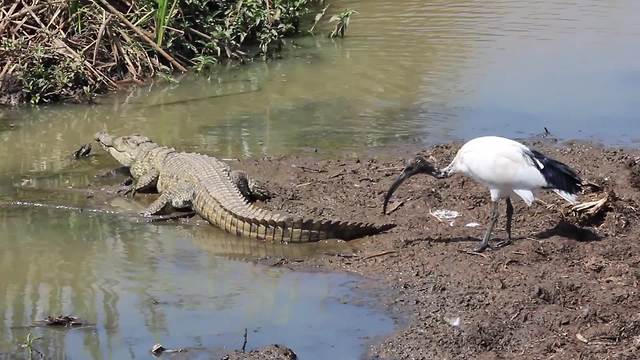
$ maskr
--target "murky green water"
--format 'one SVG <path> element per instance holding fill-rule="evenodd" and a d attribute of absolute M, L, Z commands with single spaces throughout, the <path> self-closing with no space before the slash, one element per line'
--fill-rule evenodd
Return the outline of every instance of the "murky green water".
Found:
<path fill-rule="evenodd" d="M 349 284 L 355 279 L 344 275 L 295 273 L 215 256 L 230 245 L 215 232 L 170 226 L 143 225 L 124 221 L 117 222 L 107 217 L 43 210 L 19 209 L 0 212 L 0 260 L 0 271 L 3 280 L 0 284 L 0 308 L 2 312 L 0 351 L 9 352 L 31 332 L 44 338 L 34 346 L 53 358 L 102 359 L 149 358 L 150 347 L 157 342 L 173 348 L 188 347 L 190 357 L 206 358 L 211 349 L 242 346 L 243 330 L 248 327 L 248 348 L 276 342 L 288 344 L 306 358 L 325 359 L 341 353 L 355 359 L 362 350 L 357 339 L 370 337 L 391 329 L 390 319 L 376 311 L 342 303 L 351 298 Z M 89 326 L 67 330 L 31 327 L 35 319 L 42 319 L 50 314 L 76 314 L 89 322 Z M 260 252 L 260 245 L 245 247 L 246 255 Z"/>
<path fill-rule="evenodd" d="M 44 107 L 0 112 L 0 197 L 114 209 L 121 212 L 134 211 L 141 205 L 118 199 L 101 205 L 70 189 L 95 184 L 95 171 L 114 166 L 104 154 L 81 163 L 70 160 L 69 154 L 99 130 L 106 129 L 117 134 L 144 133 L 161 143 L 227 158 L 319 151 L 320 157 L 403 143 L 432 143 L 489 134 L 524 137 L 540 133 L 545 126 L 562 138 L 594 139 L 613 144 L 636 144 L 640 139 L 640 119 L 637 108 L 640 85 L 640 2 L 633 0 L 607 1 L 503 1 L 333 0 L 331 9 L 350 7 L 358 10 L 344 40 L 330 41 L 323 36 L 299 38 L 281 61 L 219 68 L 206 78 L 187 78 L 179 85 L 158 85 L 99 100 L 100 105 Z M 87 358 L 145 358 L 152 343 L 161 342 L 171 347 L 211 348 L 222 345 L 240 346 L 242 329 L 250 328 L 249 347 L 275 342 L 289 343 L 303 358 L 354 358 L 362 349 L 364 338 L 389 332 L 392 323 L 385 315 L 335 300 L 349 294 L 346 284 L 354 279 L 341 275 L 300 274 L 252 265 L 233 259 L 276 252 L 283 256 L 302 256 L 309 252 L 243 243 L 210 229 L 137 223 L 124 217 L 46 209 L 0 209 L 0 314 L 0 353 L 12 352 L 28 331 L 46 336 L 38 345 L 54 357 Z M 96 325 L 67 332 L 23 327 L 44 316 L 61 312 L 76 313 Z"/>

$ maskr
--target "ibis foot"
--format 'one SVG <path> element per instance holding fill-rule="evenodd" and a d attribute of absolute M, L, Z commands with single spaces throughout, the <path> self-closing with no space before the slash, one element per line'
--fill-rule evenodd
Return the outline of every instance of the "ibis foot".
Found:
<path fill-rule="evenodd" d="M 485 251 L 486 249 L 490 247 L 488 243 L 482 242 L 478 247 L 473 250 L 474 252 L 481 253 Z"/>
<path fill-rule="evenodd" d="M 500 248 L 505 247 L 512 244 L 512 240 L 510 239 L 508 240 L 504 240 L 497 243 L 496 243 L 495 247 L 496 249 Z"/>

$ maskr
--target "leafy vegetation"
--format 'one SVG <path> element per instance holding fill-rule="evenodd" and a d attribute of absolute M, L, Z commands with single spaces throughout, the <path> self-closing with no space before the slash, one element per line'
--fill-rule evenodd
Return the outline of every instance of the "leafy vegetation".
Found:
<path fill-rule="evenodd" d="M 156 41 L 157 45 L 161 46 L 163 42 L 164 33 L 170 20 L 174 13 L 178 0 L 157 0 L 158 7 L 155 13 L 155 19 Z M 169 3 L 172 5 L 169 8 Z"/>
<path fill-rule="evenodd" d="M 25 342 L 19 345 L 26 350 L 28 355 L 28 359 L 33 359 L 33 353 L 37 354 L 40 359 L 44 358 L 43 354 L 38 350 L 34 347 L 35 342 L 43 338 L 41 337 L 35 337 L 29 332 L 26 337 Z"/>
<path fill-rule="evenodd" d="M 83 101 L 92 94 L 120 88 L 132 83 L 139 83 L 158 74 L 187 69 L 203 70 L 212 64 L 228 59 L 246 61 L 257 57 L 268 58 L 281 48 L 283 38 L 298 32 L 301 18 L 308 13 L 313 0 L 72 0 L 24 0 L 15 2 L 1 2 L 0 10 L 0 104 L 15 104 L 23 102 L 44 103 L 62 100 Z"/>
<path fill-rule="evenodd" d="M 131 84 L 139 84 L 160 74 L 169 74 L 174 71 L 202 71 L 221 61 L 231 60 L 243 62 L 258 58 L 268 58 L 281 49 L 284 38 L 298 32 L 301 20 L 317 2 L 322 7 L 309 31 L 313 32 L 329 6 L 318 0 L 21 0 L 0 2 L 0 105 L 28 102 L 35 104 L 63 101 L 85 102 L 97 93 L 118 89 Z M 355 10 L 347 9 L 329 19 L 334 25 L 329 37 L 343 37 Z"/>

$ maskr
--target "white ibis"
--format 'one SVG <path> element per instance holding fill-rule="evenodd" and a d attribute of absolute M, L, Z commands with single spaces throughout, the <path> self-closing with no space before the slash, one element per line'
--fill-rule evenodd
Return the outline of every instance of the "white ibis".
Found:
<path fill-rule="evenodd" d="M 507 219 L 506 230 L 508 239 L 496 245 L 503 246 L 511 243 L 511 227 L 513 212 L 513 207 L 510 198 L 513 194 L 518 195 L 527 205 L 531 205 L 535 199 L 534 191 L 540 189 L 548 189 L 553 191 L 564 199 L 571 203 L 575 203 L 581 188 L 582 181 L 573 169 L 563 163 L 548 157 L 515 141 L 505 138 L 493 136 L 486 136 L 473 139 L 464 144 L 459 150 L 451 163 L 443 169 L 438 169 L 422 157 L 418 156 L 408 164 L 389 189 L 384 200 L 383 211 L 386 215 L 386 207 L 391 196 L 404 180 L 416 174 L 423 173 L 439 178 L 447 178 L 456 173 L 462 173 L 487 186 L 490 192 L 492 204 L 492 211 L 491 220 L 480 245 L 476 250 L 480 252 L 486 250 L 493 229 L 499 217 L 498 204 L 501 199 L 506 199 L 506 215 Z"/>

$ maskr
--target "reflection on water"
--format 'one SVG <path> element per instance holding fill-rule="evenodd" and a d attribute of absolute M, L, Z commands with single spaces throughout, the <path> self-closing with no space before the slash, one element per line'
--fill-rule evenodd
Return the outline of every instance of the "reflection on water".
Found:
<path fill-rule="evenodd" d="M 148 358 L 149 348 L 157 342 L 173 347 L 195 348 L 193 352 L 226 346 L 241 346 L 244 327 L 250 329 L 249 346 L 253 347 L 274 343 L 286 343 L 305 358 L 324 359 L 340 354 L 355 359 L 362 350 L 361 337 L 376 336 L 391 329 L 390 319 L 369 309 L 343 304 L 344 298 L 351 296 L 348 285 L 353 280 L 350 276 L 296 273 L 215 256 L 219 250 L 231 249 L 228 236 L 209 227 L 196 231 L 178 226 L 159 226 L 117 221 L 110 217 L 32 209 L 1 209 L 0 214 L 0 318 L 0 353 L 13 351 L 29 332 L 43 337 L 35 346 L 52 358 L 101 359 Z M 50 314 L 75 314 L 89 321 L 90 326 L 69 330 L 51 329 L 29 326 Z M 270 255 L 286 250 L 256 246 L 252 249 L 245 246 L 243 256 Z M 224 245 L 214 246 L 220 239 Z M 196 233 L 198 241 L 191 240 Z"/>
<path fill-rule="evenodd" d="M 89 141 L 96 130 L 106 128 L 117 133 L 142 132 L 161 142 L 185 149 L 217 154 L 222 157 L 252 156 L 318 149 L 321 155 L 409 141 L 435 142 L 493 132 L 514 137 L 538 134 L 545 125 L 555 134 L 568 138 L 595 138 L 612 143 L 626 143 L 640 139 L 640 128 L 635 96 L 640 90 L 640 24 L 636 16 L 640 11 L 640 2 L 632 0 L 612 1 L 587 0 L 577 3 L 555 0 L 533 2 L 516 0 L 460 1 L 377 0 L 367 1 L 333 1 L 332 8 L 357 8 L 347 38 L 333 41 L 322 36 L 295 39 L 296 47 L 287 51 L 283 60 L 239 66 L 220 67 L 205 78 L 185 79 L 181 85 L 157 85 L 101 100 L 102 106 L 56 106 L 5 112 L 0 121 L 0 153 L 23 154 L 0 163 L 0 171 L 61 170 L 64 157 L 82 143 Z M 7 123 L 15 123 L 13 130 L 9 129 Z"/>
<path fill-rule="evenodd" d="M 640 2 L 633 0 L 608 1 L 436 0 L 426 2 L 418 0 L 333 0 L 331 9 L 356 8 L 346 39 L 330 40 L 322 36 L 296 39 L 281 61 L 218 68 L 207 77 L 188 77 L 179 85 L 160 84 L 100 99 L 98 104 L 0 110 L 0 201 L 21 199 L 114 209 L 124 213 L 138 211 L 142 204 L 117 198 L 99 203 L 74 189 L 118 181 L 94 178 L 95 172 L 115 165 L 104 153 L 83 161 L 72 161 L 70 154 L 99 130 L 106 129 L 118 134 L 143 133 L 164 144 L 226 158 L 318 151 L 318 157 L 408 142 L 420 144 L 464 138 L 490 133 L 525 137 L 548 129 L 564 138 L 594 138 L 608 143 L 627 144 L 640 140 L 640 126 L 636 94 L 640 93 Z M 231 260 L 250 256 L 303 257 L 315 251 L 331 251 L 326 247 L 287 247 L 232 241 L 209 228 L 141 224 L 112 216 L 53 210 L 0 209 L 0 312 L 4 321 L 0 329 L 0 354 L 12 351 L 28 330 L 45 336 L 42 345 L 52 357 L 95 358 L 147 357 L 153 341 L 171 346 L 212 347 L 238 343 L 244 326 L 258 331 L 250 334 L 250 345 L 284 341 L 307 358 L 330 358 L 332 354 L 357 354 L 363 344 L 359 337 L 384 333 L 391 326 L 382 316 L 370 316 L 369 310 L 341 305 L 333 299 L 346 294 L 344 276 L 296 274 Z M 97 325 L 68 331 L 23 328 L 48 313 L 76 313 Z"/>

